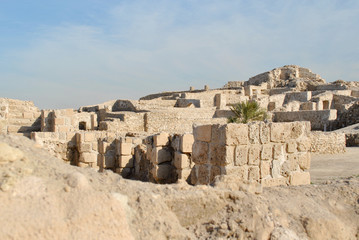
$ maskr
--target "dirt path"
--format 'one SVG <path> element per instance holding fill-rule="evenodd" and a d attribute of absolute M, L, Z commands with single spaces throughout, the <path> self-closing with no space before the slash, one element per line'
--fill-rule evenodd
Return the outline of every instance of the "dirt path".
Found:
<path fill-rule="evenodd" d="M 337 178 L 348 177 L 356 175 L 359 175 L 359 147 L 348 147 L 346 153 L 342 154 L 312 154 L 312 159 L 310 171 L 311 175 L 311 182 L 316 183 L 325 182 L 325 181 Z"/>

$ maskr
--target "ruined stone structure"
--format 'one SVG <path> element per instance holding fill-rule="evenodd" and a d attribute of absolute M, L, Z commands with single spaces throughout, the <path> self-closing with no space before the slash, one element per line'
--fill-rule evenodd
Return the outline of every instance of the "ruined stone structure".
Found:
<path fill-rule="evenodd" d="M 61 159 L 76 166 L 94 168 L 100 171 L 108 169 L 118 173 L 125 177 L 161 183 L 169 183 L 184 179 L 194 184 L 210 184 L 217 174 L 237 174 L 241 179 L 255 181 L 267 186 L 283 184 L 306 184 L 309 180 L 308 170 L 310 161 L 310 152 L 325 153 L 336 153 L 345 151 L 345 141 L 349 139 L 350 133 L 336 133 L 328 131 L 356 123 L 359 118 L 358 104 L 359 98 L 359 84 L 342 81 L 326 84 L 322 78 L 308 69 L 292 65 L 288 65 L 253 77 L 246 81 L 235 81 L 229 82 L 219 89 L 212 89 L 208 86 L 196 91 L 192 86 L 189 91 L 159 93 L 146 96 L 138 100 L 113 100 L 97 105 L 81 107 L 81 109 L 39 110 L 32 102 L 0 98 L 0 133 L 21 134 L 30 137 Z M 227 118 L 233 115 L 229 107 L 237 102 L 256 100 L 261 107 L 267 109 L 271 118 L 268 123 L 256 123 L 245 125 L 227 124 Z M 244 139 L 229 140 L 240 136 Z M 313 130 L 325 132 L 309 132 Z"/>

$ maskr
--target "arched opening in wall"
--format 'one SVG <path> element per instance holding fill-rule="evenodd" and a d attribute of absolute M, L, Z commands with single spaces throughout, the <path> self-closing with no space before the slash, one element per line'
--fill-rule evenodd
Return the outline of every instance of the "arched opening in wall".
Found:
<path fill-rule="evenodd" d="M 325 100 L 323 102 L 323 110 L 325 110 L 329 109 L 329 101 Z"/>
<path fill-rule="evenodd" d="M 84 121 L 80 122 L 79 123 L 79 130 L 86 130 L 86 122 Z"/>

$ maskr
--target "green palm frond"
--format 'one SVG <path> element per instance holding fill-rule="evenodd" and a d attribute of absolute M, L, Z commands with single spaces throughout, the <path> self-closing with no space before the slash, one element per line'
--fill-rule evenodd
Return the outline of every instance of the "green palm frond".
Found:
<path fill-rule="evenodd" d="M 231 110 L 234 114 L 234 116 L 228 118 L 228 122 L 231 123 L 247 123 L 253 121 L 262 121 L 268 118 L 266 111 L 263 109 L 261 109 L 258 103 L 254 101 L 244 101 L 246 102 L 241 102 L 233 105 L 231 106 Z"/>

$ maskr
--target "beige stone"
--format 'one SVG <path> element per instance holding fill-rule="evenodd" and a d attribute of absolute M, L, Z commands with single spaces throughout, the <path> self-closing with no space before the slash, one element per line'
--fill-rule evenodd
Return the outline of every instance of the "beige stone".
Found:
<path fill-rule="evenodd" d="M 123 168 L 125 167 L 132 168 L 134 163 L 133 158 L 131 155 L 122 155 L 124 156 L 119 156 L 118 159 L 119 167 Z"/>
<path fill-rule="evenodd" d="M 103 154 L 106 153 L 107 149 L 107 148 L 109 145 L 109 143 L 104 141 L 99 141 L 98 145 L 98 149 L 99 153 Z"/>
<path fill-rule="evenodd" d="M 189 168 L 185 169 L 177 169 L 176 171 L 178 179 L 186 180 L 190 177 L 191 173 L 192 170 Z"/>
<path fill-rule="evenodd" d="M 247 164 L 248 162 L 248 146 L 244 145 L 235 147 L 235 161 L 234 165 L 237 166 L 242 166 Z"/>
<path fill-rule="evenodd" d="M 1 142 L 0 143 L 0 165 L 3 164 L 7 164 L 5 163 L 11 162 L 22 159 L 24 156 L 23 152 L 19 149 L 12 147 L 5 143 Z"/>
<path fill-rule="evenodd" d="M 260 131 L 259 129 L 260 136 L 260 140 L 262 144 L 265 144 L 270 142 L 270 129 L 269 124 L 262 122 L 260 124 Z"/>
<path fill-rule="evenodd" d="M 168 148 L 156 147 L 152 149 L 151 161 L 154 163 L 159 164 L 166 162 L 170 162 L 172 161 L 172 157 L 171 153 Z"/>
<path fill-rule="evenodd" d="M 284 154 L 284 145 L 282 144 L 274 144 L 273 147 L 273 158 L 276 159 L 281 159 L 285 157 Z"/>
<path fill-rule="evenodd" d="M 298 161 L 299 165 L 302 170 L 309 170 L 311 162 L 311 155 L 308 151 L 307 153 L 303 153 L 298 155 Z"/>
<path fill-rule="evenodd" d="M 26 119 L 32 119 L 34 117 L 33 114 L 34 113 L 28 112 L 24 112 L 23 114 L 23 118 Z"/>
<path fill-rule="evenodd" d="M 54 121 L 55 121 L 55 125 L 65 125 L 65 119 L 63 118 L 55 118 Z"/>
<path fill-rule="evenodd" d="M 180 151 L 184 153 L 191 153 L 192 151 L 192 147 L 194 142 L 194 138 L 192 134 L 185 134 L 181 136 L 180 141 Z"/>
<path fill-rule="evenodd" d="M 248 153 L 248 165 L 254 165 L 258 166 L 260 161 L 260 154 L 261 146 L 259 145 L 250 145 Z"/>
<path fill-rule="evenodd" d="M 91 152 L 92 148 L 92 144 L 90 143 L 81 143 L 79 146 L 80 153 L 81 152 Z"/>
<path fill-rule="evenodd" d="M 156 135 L 153 136 L 154 146 L 165 146 L 169 144 L 169 137 L 168 133 L 162 132 L 160 134 Z"/>
<path fill-rule="evenodd" d="M 172 165 L 168 164 L 160 164 L 162 165 L 158 165 L 154 166 L 153 171 L 152 171 L 154 176 L 157 181 L 162 181 L 168 179 L 169 179 L 172 174 L 173 169 Z"/>
<path fill-rule="evenodd" d="M 131 155 L 132 149 L 132 143 L 121 142 L 120 145 L 120 155 Z"/>
<path fill-rule="evenodd" d="M 282 177 L 278 178 L 269 178 L 261 179 L 261 183 L 263 187 L 269 187 L 280 186 L 287 185 L 287 181 L 286 178 Z"/>
<path fill-rule="evenodd" d="M 242 166 L 226 167 L 225 170 L 225 174 L 230 175 L 235 175 L 240 179 L 244 180 L 248 180 L 248 166 L 246 165 Z"/>
<path fill-rule="evenodd" d="M 273 156 L 273 145 L 271 144 L 265 144 L 263 145 L 262 146 L 261 155 L 261 159 L 264 160 L 272 160 Z"/>
<path fill-rule="evenodd" d="M 270 125 L 271 141 L 279 143 L 280 142 L 285 142 L 288 140 L 291 133 L 291 123 L 271 123 Z"/>
<path fill-rule="evenodd" d="M 173 161 L 174 166 L 178 169 L 182 169 L 190 167 L 190 163 L 189 159 L 187 155 L 179 152 L 175 152 L 174 157 L 174 163 Z"/>
<path fill-rule="evenodd" d="M 260 171 L 258 166 L 250 166 L 248 170 L 248 180 L 253 181 L 258 181 L 260 177 Z"/>
<path fill-rule="evenodd" d="M 202 125 L 194 128 L 193 133 L 194 137 L 196 141 L 209 142 L 211 141 L 211 131 L 212 133 L 211 127 L 213 126 L 209 125 Z"/>
<path fill-rule="evenodd" d="M 197 164 L 201 164 L 208 163 L 209 159 L 208 156 L 209 146 L 207 142 L 197 141 L 195 141 L 193 145 L 192 156 L 192 161 Z"/>
<path fill-rule="evenodd" d="M 295 140 L 289 140 L 289 142 L 287 144 L 287 152 L 290 153 L 295 153 L 297 149 L 297 145 Z"/>
<path fill-rule="evenodd" d="M 252 144 L 259 144 L 260 142 L 260 126 L 258 122 L 253 122 L 248 125 L 249 135 L 249 142 Z"/>
<path fill-rule="evenodd" d="M 57 125 L 55 131 L 60 132 L 69 132 L 70 130 L 70 126 L 62 125 L 58 126 Z"/>
<path fill-rule="evenodd" d="M 87 142 L 92 142 L 96 141 L 96 138 L 95 133 L 91 132 L 85 132 L 84 135 L 84 141 Z"/>
<path fill-rule="evenodd" d="M 239 124 L 231 123 L 226 125 L 226 142 L 225 140 L 226 145 L 244 145 L 248 144 L 248 125 L 246 124 Z"/>
<path fill-rule="evenodd" d="M 290 185 L 295 185 L 293 186 L 300 185 L 305 185 L 310 184 L 310 173 L 308 172 L 292 172 L 289 179 Z"/>
<path fill-rule="evenodd" d="M 97 155 L 98 155 L 97 153 L 89 152 L 85 152 L 83 153 L 82 153 L 80 158 L 80 162 L 91 163 L 96 163 L 98 158 Z"/>
<path fill-rule="evenodd" d="M 271 172 L 271 162 L 269 161 L 261 161 L 260 164 L 260 178 L 262 179 L 267 177 L 270 176 Z"/>

